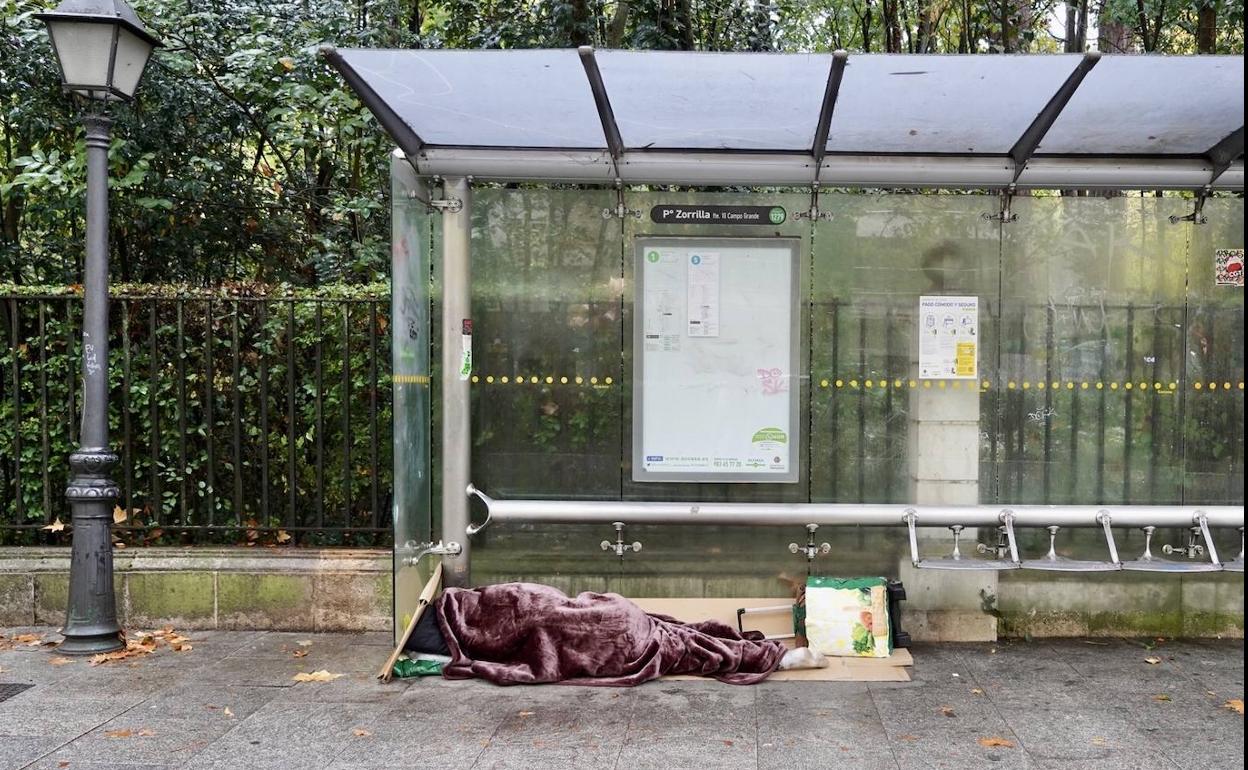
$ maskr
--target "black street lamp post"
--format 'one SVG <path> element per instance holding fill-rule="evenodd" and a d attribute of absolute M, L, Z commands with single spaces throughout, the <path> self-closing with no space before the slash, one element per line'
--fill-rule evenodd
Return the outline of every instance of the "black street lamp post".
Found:
<path fill-rule="evenodd" d="M 87 158 L 86 237 L 83 319 L 83 407 L 79 449 L 69 456 L 71 475 L 66 494 L 71 507 L 73 524 L 69 598 L 63 641 L 57 651 L 63 654 L 93 654 L 117 650 L 124 646 L 116 613 L 110 528 L 119 488 L 109 475 L 120 459 L 109 447 L 108 402 L 108 155 L 111 121 L 104 112 L 108 102 L 131 100 L 153 49 L 160 45 L 123 0 L 65 0 L 53 11 L 36 16 L 47 24 L 60 68 L 64 88 L 87 105 L 83 117 Z"/>

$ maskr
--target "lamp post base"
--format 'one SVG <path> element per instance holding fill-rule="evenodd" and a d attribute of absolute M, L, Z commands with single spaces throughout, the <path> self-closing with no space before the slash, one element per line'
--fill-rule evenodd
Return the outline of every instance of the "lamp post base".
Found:
<path fill-rule="evenodd" d="M 61 632 L 65 638 L 57 650 L 62 655 L 88 655 L 115 651 L 125 648 L 117 618 L 114 589 L 112 544 L 110 533 L 114 505 L 119 496 L 119 488 L 109 477 L 109 472 L 118 462 L 118 456 L 106 448 L 86 446 L 70 455 L 70 465 L 73 472 L 66 494 L 71 506 L 73 527 L 69 593 L 66 622 Z"/>
<path fill-rule="evenodd" d="M 120 637 L 121 632 L 119 628 L 117 631 L 91 636 L 76 635 L 72 637 L 67 636 L 54 650 L 57 654 L 69 656 L 81 655 L 85 656 L 119 651 L 125 648 L 125 643 Z"/>

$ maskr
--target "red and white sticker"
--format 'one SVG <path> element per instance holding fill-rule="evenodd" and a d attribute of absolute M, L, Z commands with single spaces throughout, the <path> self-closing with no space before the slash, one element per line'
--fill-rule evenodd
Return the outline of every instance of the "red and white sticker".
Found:
<path fill-rule="evenodd" d="M 1231 286 L 1244 287 L 1244 249 L 1220 249 L 1215 251 L 1215 284 L 1221 286 Z"/>

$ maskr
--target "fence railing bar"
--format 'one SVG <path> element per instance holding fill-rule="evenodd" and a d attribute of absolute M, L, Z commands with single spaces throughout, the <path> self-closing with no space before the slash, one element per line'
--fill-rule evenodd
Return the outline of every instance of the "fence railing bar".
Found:
<path fill-rule="evenodd" d="M 270 345 L 267 337 L 268 325 L 268 303 L 260 303 L 259 308 L 259 333 L 262 341 L 257 346 L 259 357 L 259 405 L 260 417 L 259 421 L 260 435 L 259 447 L 260 487 L 261 502 L 260 500 L 261 523 L 267 525 L 270 515 L 269 496 L 270 492 L 269 463 L 269 359 Z"/>
<path fill-rule="evenodd" d="M 1107 376 L 1107 367 L 1109 355 L 1108 331 L 1106 325 L 1102 325 L 1100 334 L 1101 350 L 1099 372 L 1099 381 L 1102 385 L 1097 392 L 1097 459 L 1096 482 L 1096 501 L 1106 501 L 1105 489 L 1106 451 L 1105 443 L 1106 437 L 1107 392 L 1103 386 Z"/>
<path fill-rule="evenodd" d="M 149 421 L 150 425 L 149 438 L 150 462 L 150 519 L 158 525 L 164 520 L 161 462 L 161 453 L 162 447 L 159 394 L 161 366 L 157 343 L 159 327 L 157 318 L 158 302 L 152 301 L 149 306 L 149 326 L 148 330 L 149 352 Z M 184 436 L 181 443 L 185 443 Z"/>
<path fill-rule="evenodd" d="M 893 400 L 894 396 L 890 381 L 886 381 L 889 386 L 885 391 L 885 402 L 884 406 L 885 418 L 885 484 L 885 489 L 892 492 L 895 488 L 896 467 L 895 458 L 897 441 Z M 884 370 L 886 374 L 900 369 L 894 360 L 894 312 L 891 308 L 886 315 L 884 331 L 885 337 L 885 363 Z M 892 500 L 894 496 L 887 494 L 887 499 Z"/>
<path fill-rule="evenodd" d="M 1160 403 L 1160 395 L 1155 387 L 1150 391 L 1150 423 L 1153 433 L 1149 442 L 1149 459 L 1148 478 L 1149 500 L 1155 502 L 1158 482 L 1159 442 L 1157 438 L 1161 431 L 1159 419 Z M 1159 382 L 1159 367 L 1163 357 L 1160 353 L 1161 319 L 1160 309 L 1154 308 L 1151 335 L 1151 348 L 1154 352 L 1152 362 L 1149 366 L 1150 382 Z"/>
<path fill-rule="evenodd" d="M 288 528 L 294 526 L 297 507 L 297 493 L 298 485 L 296 473 L 295 447 L 296 443 L 295 426 L 295 369 L 296 317 L 295 304 L 293 300 L 287 303 L 286 368 L 287 416 L 287 470 L 288 506 L 285 519 Z"/>
<path fill-rule="evenodd" d="M 1050 386 L 1053 382 L 1055 315 L 1052 306 L 1045 308 L 1046 327 L 1045 338 L 1045 377 L 1044 400 L 1046 416 L 1043 421 L 1043 476 L 1042 498 L 1045 503 L 1051 503 L 1052 435 L 1053 391 Z"/>
<path fill-rule="evenodd" d="M 833 390 L 829 409 L 831 436 L 836 437 L 832 442 L 832 452 L 830 474 L 830 495 L 832 499 L 838 499 L 838 490 L 841 465 L 840 458 L 839 425 L 839 389 Z M 834 299 L 831 304 L 831 353 L 833 386 L 839 377 L 840 333 L 840 303 Z"/>
<path fill-rule="evenodd" d="M 122 383 L 121 416 L 123 439 L 122 447 L 132 447 L 131 415 L 132 369 L 130 323 L 130 306 L 128 301 L 122 299 L 120 303 L 122 346 Z M 122 455 L 123 475 L 123 500 L 126 511 L 130 512 L 134 508 L 133 499 L 134 458 L 132 452 L 124 451 Z"/>
<path fill-rule="evenodd" d="M 857 498 L 859 502 L 865 502 L 866 440 L 866 413 L 865 388 L 860 387 L 857 391 L 858 422 L 857 449 Z M 860 313 L 858 327 L 858 345 L 859 351 L 858 370 L 860 375 L 866 372 L 866 344 L 867 334 L 866 315 Z"/>
<path fill-rule="evenodd" d="M 231 386 L 232 394 L 231 401 L 233 419 L 232 438 L 233 484 L 233 505 L 235 521 L 241 525 L 244 520 L 243 485 L 242 473 L 243 467 L 241 425 L 241 408 L 242 386 L 240 374 L 240 355 L 239 324 L 240 304 L 235 300 L 231 317 Z"/>
<path fill-rule="evenodd" d="M 188 429 L 188 407 L 186 387 L 185 318 L 185 302 L 179 298 L 176 302 L 176 352 L 177 388 L 179 442 L 179 521 L 182 526 L 189 525 L 189 467 L 186 436 Z"/>
<path fill-rule="evenodd" d="M 1133 389 L 1126 389 L 1124 396 L 1124 408 L 1123 482 L 1122 499 L 1122 504 L 1130 504 L 1131 496 L 1133 417 Z M 1126 382 L 1133 382 L 1134 352 L 1134 318 L 1135 314 L 1133 305 L 1128 305 L 1126 311 L 1127 315 L 1126 342 Z"/>
<path fill-rule="evenodd" d="M 1064 496 L 1066 502 L 1079 499 L 1080 478 L 1078 461 L 1079 453 L 1080 398 L 1077 391 L 1068 389 L 1070 407 L 1069 434 L 1070 448 L 1068 454 L 1067 473 L 1071 483 Z M 1073 335 L 1077 349 L 1083 340 L 1083 309 L 1077 309 L 1074 316 L 1075 324 Z"/>
<path fill-rule="evenodd" d="M 10 299 L 8 306 L 10 318 L 9 328 L 12 383 L 13 425 L 14 432 L 13 445 L 14 469 L 13 473 L 15 512 L 16 521 L 25 521 L 25 509 L 22 480 L 22 430 L 21 369 L 19 360 L 20 318 L 16 300 Z"/>
<path fill-rule="evenodd" d="M 324 527 L 324 442 L 323 397 L 324 384 L 323 371 L 323 304 L 316 303 L 314 313 L 314 334 L 315 338 L 314 357 L 315 387 L 314 398 L 315 408 L 314 427 L 316 439 L 315 451 L 316 455 L 315 467 L 316 479 L 316 518 L 318 527 Z"/>
<path fill-rule="evenodd" d="M 47 350 L 48 346 L 47 329 L 47 310 L 45 301 L 38 300 L 39 348 L 40 425 L 41 441 L 42 481 L 42 497 L 44 520 L 51 523 L 53 519 L 51 500 L 52 483 L 50 477 L 50 442 L 48 413 L 47 366 Z"/>
<path fill-rule="evenodd" d="M 350 406 L 351 399 L 350 374 L 351 370 L 350 353 L 350 305 L 342 305 L 342 344 L 343 354 L 342 363 L 341 392 L 343 465 L 343 526 L 348 533 L 352 528 L 352 481 Z"/>
<path fill-rule="evenodd" d="M 215 469 L 215 375 L 213 342 L 215 335 L 214 324 L 213 300 L 209 299 L 206 304 L 205 316 L 206 324 L 204 343 L 204 358 L 206 362 L 206 371 L 204 417 L 207 445 L 206 488 L 208 509 L 205 520 L 210 527 L 215 523 L 216 506 Z"/>
<path fill-rule="evenodd" d="M 378 313 L 377 301 L 369 304 L 369 411 L 370 433 L 370 526 L 376 528 L 379 523 L 379 481 L 378 477 L 379 447 L 378 405 L 377 400 L 379 381 L 378 377 L 377 352 Z"/>

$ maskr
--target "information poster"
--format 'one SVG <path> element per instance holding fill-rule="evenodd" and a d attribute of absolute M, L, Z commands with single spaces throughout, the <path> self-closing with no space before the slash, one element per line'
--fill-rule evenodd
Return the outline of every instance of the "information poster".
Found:
<path fill-rule="evenodd" d="M 959 296 L 920 296 L 918 322 L 919 348 L 919 379 L 942 379 L 977 380 L 978 326 L 978 298 Z"/>
<path fill-rule="evenodd" d="M 798 427 L 800 387 L 795 373 L 799 366 L 797 279 L 798 240 L 786 238 L 638 238 L 637 243 L 636 351 L 634 362 L 634 481 L 797 482 L 800 431 Z"/>

